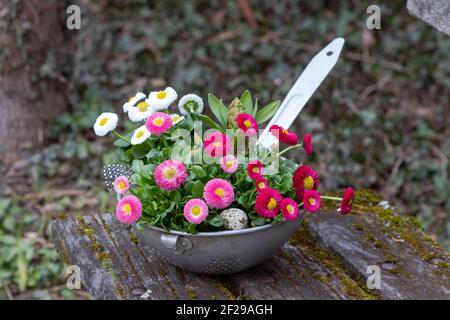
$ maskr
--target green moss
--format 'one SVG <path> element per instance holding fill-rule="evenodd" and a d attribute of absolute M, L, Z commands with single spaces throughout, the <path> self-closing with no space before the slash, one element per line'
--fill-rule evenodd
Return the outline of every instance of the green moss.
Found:
<path fill-rule="evenodd" d="M 135 244 L 137 245 L 139 244 L 139 240 L 136 234 L 132 232 L 130 232 L 129 237 L 130 241 Z"/>
<path fill-rule="evenodd" d="M 185 290 L 186 293 L 189 298 L 189 299 L 194 300 L 198 299 L 197 298 L 197 295 L 194 290 L 190 287 L 187 287 Z"/>
<path fill-rule="evenodd" d="M 299 230 L 291 239 L 289 243 L 300 248 L 304 252 L 313 257 L 328 269 L 329 273 L 331 274 L 339 280 L 342 286 L 343 291 L 352 298 L 355 299 L 373 300 L 378 298 L 375 294 L 369 291 L 363 280 L 358 278 L 354 279 L 347 270 L 340 258 L 329 250 L 323 248 L 312 240 L 310 235 L 307 230 L 307 223 L 305 222 L 300 226 Z M 330 281 L 327 279 L 321 279 L 324 281 Z"/>
<path fill-rule="evenodd" d="M 68 216 L 67 213 L 63 212 L 61 212 L 58 217 L 59 219 L 63 220 L 67 219 Z"/>

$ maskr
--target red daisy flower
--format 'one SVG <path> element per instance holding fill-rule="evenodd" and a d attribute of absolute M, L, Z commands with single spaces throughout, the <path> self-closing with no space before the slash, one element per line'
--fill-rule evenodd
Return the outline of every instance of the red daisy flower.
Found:
<path fill-rule="evenodd" d="M 261 161 L 257 160 L 255 161 L 250 161 L 247 166 L 247 171 L 250 178 L 254 180 L 261 178 L 263 173 L 264 167 Z"/>
<path fill-rule="evenodd" d="M 310 133 L 306 133 L 304 136 L 303 141 L 303 147 L 306 152 L 308 155 L 312 155 L 313 151 L 313 149 L 311 135 Z"/>
<path fill-rule="evenodd" d="M 205 137 L 204 142 L 204 148 L 207 153 L 212 157 L 223 157 L 231 151 L 232 147 L 232 143 L 229 137 L 222 133 L 217 131 L 210 134 Z"/>
<path fill-rule="evenodd" d="M 261 190 L 269 188 L 268 181 L 267 179 L 263 178 L 258 178 L 255 183 L 257 191 L 260 192 Z"/>
<path fill-rule="evenodd" d="M 319 193 L 315 190 L 305 190 L 303 201 L 303 203 L 305 210 L 311 213 L 313 213 L 319 210 L 320 208 L 320 197 Z"/>
<path fill-rule="evenodd" d="M 258 125 L 254 117 L 249 114 L 244 113 L 240 113 L 236 118 L 236 123 L 238 127 L 238 128 L 242 130 L 245 136 L 251 137 L 257 134 L 257 133 L 259 129 Z"/>
<path fill-rule="evenodd" d="M 353 188 L 349 187 L 345 190 L 343 198 L 340 205 L 340 213 L 343 215 L 349 214 L 352 209 L 352 204 L 354 197 L 354 192 Z"/>
<path fill-rule="evenodd" d="M 268 188 L 260 191 L 256 197 L 255 209 L 258 215 L 265 218 L 271 218 L 275 217 L 278 213 L 280 209 L 280 203 L 282 199 L 282 195 L 275 189 Z"/>
<path fill-rule="evenodd" d="M 296 192 L 297 198 L 302 201 L 304 194 L 305 190 L 316 190 L 320 183 L 318 179 L 318 175 L 316 171 L 314 171 L 310 166 L 300 165 L 295 171 L 292 178 L 293 186 Z"/>
<path fill-rule="evenodd" d="M 294 145 L 298 143 L 298 138 L 296 134 L 290 131 L 289 131 L 278 125 L 272 125 L 270 128 L 270 132 L 282 142 L 289 145 Z"/>
<path fill-rule="evenodd" d="M 293 199 L 289 198 L 285 198 L 281 201 L 280 205 L 282 213 L 283 216 L 285 220 L 289 221 L 293 221 L 297 218 L 299 214 L 299 210 L 298 205 Z"/>

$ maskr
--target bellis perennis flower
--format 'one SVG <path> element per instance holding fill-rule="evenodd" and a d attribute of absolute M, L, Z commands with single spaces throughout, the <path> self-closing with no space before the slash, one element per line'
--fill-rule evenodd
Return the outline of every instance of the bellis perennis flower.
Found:
<path fill-rule="evenodd" d="M 184 215 L 187 221 L 188 220 L 190 223 L 195 224 L 199 224 L 203 222 L 208 216 L 208 207 L 206 203 L 201 199 L 191 199 L 185 204 L 184 209 Z"/>
<path fill-rule="evenodd" d="M 180 113 L 184 115 L 188 115 L 190 113 L 200 113 L 203 111 L 204 103 L 202 99 L 202 98 L 197 95 L 193 94 L 188 94 L 184 96 L 179 100 L 178 106 Z"/>
<path fill-rule="evenodd" d="M 219 209 L 224 209 L 228 207 L 234 200 L 234 190 L 231 184 L 227 181 L 223 179 L 216 179 L 209 180 L 204 187 L 203 197 L 208 205 L 212 208 Z"/>
<path fill-rule="evenodd" d="M 313 213 L 319 210 L 320 208 L 320 197 L 319 193 L 315 190 L 306 190 L 304 194 L 303 203 L 305 210 L 311 213 Z"/>
<path fill-rule="evenodd" d="M 303 147 L 306 152 L 308 155 L 312 155 L 313 151 L 313 149 L 311 135 L 310 133 L 306 133 L 303 139 Z"/>
<path fill-rule="evenodd" d="M 150 106 L 147 100 L 145 101 L 138 102 L 136 106 L 130 107 L 128 111 L 128 115 L 129 119 L 133 122 L 137 122 L 142 121 L 146 119 L 150 116 L 156 112 L 156 110 Z"/>
<path fill-rule="evenodd" d="M 255 185 L 258 192 L 259 192 L 264 189 L 269 188 L 268 180 L 264 178 L 260 178 L 256 180 Z"/>
<path fill-rule="evenodd" d="M 256 197 L 255 209 L 257 214 L 262 217 L 267 218 L 274 218 L 278 213 L 280 209 L 280 203 L 282 199 L 282 196 L 276 189 L 267 188 L 260 191 Z"/>
<path fill-rule="evenodd" d="M 253 160 L 255 161 L 250 161 L 247 166 L 247 172 L 250 178 L 254 180 L 260 179 L 262 177 L 263 173 L 264 167 L 262 162 L 258 160 Z"/>
<path fill-rule="evenodd" d="M 150 133 L 145 125 L 143 125 L 135 130 L 131 138 L 131 144 L 133 145 L 137 145 L 142 143 L 148 139 L 151 135 L 151 133 Z"/>
<path fill-rule="evenodd" d="M 177 99 L 177 95 L 176 91 L 172 88 L 167 86 L 164 90 L 160 91 L 152 91 L 149 95 L 148 101 L 151 106 L 155 109 L 158 110 L 162 110 L 166 109 Z"/>
<path fill-rule="evenodd" d="M 142 205 L 140 201 L 137 197 L 133 195 L 129 195 L 121 199 L 118 203 L 116 207 L 116 216 L 121 223 L 126 224 L 131 224 L 137 221 L 141 217 L 142 213 Z"/>
<path fill-rule="evenodd" d="M 232 149 L 232 143 L 228 136 L 222 133 L 217 131 L 209 134 L 205 137 L 204 142 L 204 151 L 212 157 L 222 157 L 228 154 Z"/>
<path fill-rule="evenodd" d="M 117 194 L 122 194 L 128 191 L 129 187 L 129 182 L 127 177 L 125 176 L 120 176 L 116 178 L 114 182 L 114 190 L 115 190 Z"/>
<path fill-rule="evenodd" d="M 183 121 L 186 118 L 183 116 L 181 116 L 177 114 L 170 114 L 170 116 L 172 120 L 172 124 L 175 125 Z"/>
<path fill-rule="evenodd" d="M 172 124 L 172 119 L 168 114 L 161 112 L 156 112 L 148 118 L 147 119 L 145 125 L 150 133 L 158 136 L 162 134 L 171 128 L 173 123 Z"/>
<path fill-rule="evenodd" d="M 139 92 L 138 93 L 130 98 L 124 105 L 123 103 L 123 112 L 127 113 L 130 109 L 132 107 L 133 107 L 139 102 L 143 101 L 146 97 L 145 93 Z"/>
<path fill-rule="evenodd" d="M 225 156 L 220 159 L 220 163 L 221 167 L 226 173 L 231 174 L 235 173 L 238 168 L 238 161 L 236 157 L 230 154 Z"/>
<path fill-rule="evenodd" d="M 240 113 L 236 118 L 236 123 L 239 129 L 243 132 L 245 136 L 251 137 L 256 135 L 258 131 L 258 125 L 254 117 L 248 114 L 244 113 Z"/>
<path fill-rule="evenodd" d="M 177 160 L 166 160 L 155 168 L 154 173 L 155 182 L 160 188 L 165 190 L 172 191 L 180 187 L 185 182 L 188 175 L 187 169 L 183 163 Z"/>
<path fill-rule="evenodd" d="M 320 183 L 318 179 L 318 175 L 316 171 L 314 171 L 311 167 L 304 165 L 300 165 L 295 171 L 292 178 L 293 186 L 296 193 L 298 200 L 302 200 L 306 190 L 316 190 Z"/>
<path fill-rule="evenodd" d="M 289 131 L 278 125 L 271 125 L 270 130 L 271 134 L 278 138 L 280 142 L 290 145 L 294 145 L 298 143 L 298 138 L 296 134 L 290 131 Z"/>
<path fill-rule="evenodd" d="M 282 213 L 283 218 L 288 221 L 292 221 L 298 218 L 299 212 L 298 204 L 293 199 L 289 198 L 285 198 L 281 201 L 280 205 Z"/>
<path fill-rule="evenodd" d="M 106 112 L 99 115 L 96 120 L 93 127 L 94 129 L 95 134 L 99 136 L 104 136 L 115 129 L 117 126 L 118 121 L 118 117 L 116 113 Z"/>
<path fill-rule="evenodd" d="M 340 205 L 340 213 L 343 215 L 345 215 L 349 213 L 352 209 L 352 204 L 354 197 L 354 190 L 350 187 L 349 187 L 345 190 L 343 198 Z"/>

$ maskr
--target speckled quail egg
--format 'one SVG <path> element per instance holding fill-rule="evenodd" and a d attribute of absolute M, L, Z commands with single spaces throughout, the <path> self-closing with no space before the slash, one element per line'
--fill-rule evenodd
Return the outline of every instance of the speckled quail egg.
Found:
<path fill-rule="evenodd" d="M 236 208 L 232 208 L 224 210 L 220 214 L 220 215 L 223 219 L 225 228 L 231 230 L 237 230 L 242 229 L 247 227 L 248 222 L 248 218 L 246 214 L 243 210 Z"/>

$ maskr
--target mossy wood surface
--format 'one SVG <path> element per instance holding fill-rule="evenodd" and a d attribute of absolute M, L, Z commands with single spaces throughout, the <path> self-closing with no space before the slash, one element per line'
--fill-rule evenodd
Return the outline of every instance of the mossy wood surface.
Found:
<path fill-rule="evenodd" d="M 394 215 L 391 209 L 384 209 L 376 205 L 369 210 L 359 211 L 357 206 L 354 214 L 343 217 L 334 212 L 325 211 L 308 217 L 305 223 L 284 247 L 260 266 L 239 274 L 223 276 L 207 276 L 186 272 L 165 262 L 147 245 L 140 242 L 130 230 L 122 225 L 110 214 L 97 215 L 72 218 L 62 218 L 53 222 L 52 233 L 59 252 L 67 265 L 80 265 L 83 285 L 98 299 L 450 299 L 450 282 L 449 257 L 447 253 L 419 230 L 411 220 Z M 366 284 L 368 265 L 378 265 L 381 269 L 381 290 L 368 290 Z"/>

